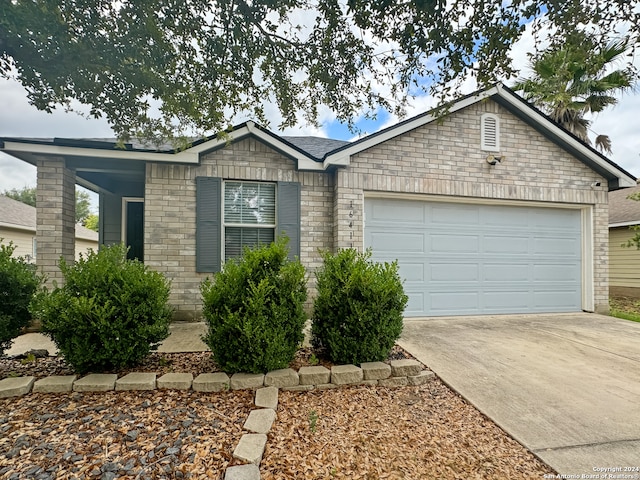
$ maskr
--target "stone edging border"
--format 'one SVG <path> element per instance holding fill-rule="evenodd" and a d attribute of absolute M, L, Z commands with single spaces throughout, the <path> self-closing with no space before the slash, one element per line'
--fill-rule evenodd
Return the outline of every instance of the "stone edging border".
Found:
<path fill-rule="evenodd" d="M 38 393 L 96 392 L 168 389 L 192 390 L 200 392 L 219 392 L 228 390 L 255 389 L 254 405 L 258 408 L 250 412 L 243 426 L 248 433 L 243 434 L 233 453 L 234 458 L 247 464 L 227 467 L 224 480 L 261 480 L 259 466 L 266 447 L 267 436 L 276 418 L 279 390 L 296 391 L 324 390 L 346 386 L 362 385 L 392 387 L 425 384 L 435 377 L 434 373 L 424 369 L 420 362 L 410 359 L 383 362 L 362 363 L 360 367 L 353 365 L 332 366 L 330 370 L 322 366 L 301 367 L 298 372 L 290 368 L 272 371 L 265 374 L 236 373 L 230 377 L 222 372 L 200 374 L 194 379 L 192 373 L 167 373 L 158 378 L 156 373 L 132 372 L 118 379 L 116 374 L 91 374 L 79 379 L 75 375 L 46 377 L 36 381 L 34 377 L 16 377 L 0 380 L 0 398 L 23 396 L 31 392 Z"/>

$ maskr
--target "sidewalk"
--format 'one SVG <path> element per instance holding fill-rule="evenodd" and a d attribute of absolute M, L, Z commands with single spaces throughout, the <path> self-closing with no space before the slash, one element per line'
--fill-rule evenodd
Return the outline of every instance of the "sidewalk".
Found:
<path fill-rule="evenodd" d="M 206 333 L 206 324 L 203 322 L 177 322 L 170 325 L 170 336 L 159 345 L 158 352 L 165 353 L 194 352 L 208 351 L 209 349 L 205 343 L 201 340 L 201 336 Z M 57 355 L 57 348 L 50 338 L 40 333 L 28 333 L 15 338 L 12 345 L 5 353 L 8 356 L 19 355 L 33 349 L 46 349 L 50 355 Z"/>

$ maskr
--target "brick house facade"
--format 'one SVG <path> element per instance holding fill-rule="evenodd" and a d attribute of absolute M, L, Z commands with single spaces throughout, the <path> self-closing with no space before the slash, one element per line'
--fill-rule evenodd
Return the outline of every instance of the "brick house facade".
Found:
<path fill-rule="evenodd" d="M 388 245 L 424 238 L 425 245 L 441 238 L 452 244 L 456 232 L 469 232 L 469 226 L 457 225 L 441 234 L 432 234 L 439 210 L 489 221 L 514 212 L 514 234 L 507 225 L 494 230 L 483 224 L 474 235 L 464 234 L 479 250 L 440 257 L 436 247 L 414 254 L 422 259 L 405 267 L 416 271 L 416 316 L 456 310 L 434 308 L 440 298 L 450 298 L 458 292 L 473 300 L 470 313 L 554 311 L 554 300 L 546 290 L 557 290 L 555 282 L 567 282 L 576 299 L 558 310 L 606 311 L 608 307 L 608 191 L 636 184 L 632 176 L 552 122 L 508 89 L 498 86 L 452 103 L 446 116 L 438 119 L 429 112 L 352 143 L 318 140 L 313 149 L 305 142 L 275 135 L 249 122 L 236 128 L 228 137 L 207 139 L 182 152 L 165 151 L 153 152 L 131 145 L 124 152 L 102 145 L 4 139 L 4 151 L 39 166 L 38 194 L 58 201 L 38 205 L 39 213 L 56 235 L 37 240 L 45 269 L 53 279 L 58 276 L 50 259 L 69 255 L 67 218 L 74 204 L 68 198 L 68 177 L 100 193 L 101 244 L 127 240 L 127 202 L 143 202 L 143 223 L 140 227 L 144 263 L 172 279 L 172 303 L 179 319 L 197 319 L 201 308 L 199 284 L 221 266 L 233 235 L 241 230 L 248 235 L 278 235 L 283 228 L 291 240 L 292 251 L 308 269 L 311 289 L 314 282 L 313 272 L 322 264 L 319 250 L 372 247 L 376 259 L 376 238 L 385 238 Z M 227 220 L 230 194 L 268 184 L 260 200 L 270 204 L 267 223 L 239 226 Z M 521 307 L 514 303 L 493 308 L 488 300 L 502 284 L 490 281 L 497 264 L 505 274 L 506 284 L 513 283 L 507 267 L 522 264 L 531 270 Z M 416 227 L 408 217 L 397 224 L 396 237 L 392 223 L 373 232 L 364 212 L 386 209 L 387 205 L 431 215 L 426 224 Z M 490 237 L 505 246 L 515 238 L 530 246 L 528 253 L 498 256 L 485 245 Z M 438 258 L 449 258 L 451 275 L 442 282 L 447 295 L 431 294 L 429 284 L 437 282 Z M 577 226 L 569 237 L 555 220 L 555 213 L 566 214 Z M 543 281 L 559 260 L 565 259 L 572 278 L 556 269 L 548 289 Z M 515 228 L 518 216 L 548 222 Z M 457 287 L 453 283 L 456 272 L 470 272 Z M 550 252 L 562 242 L 574 249 L 570 252 Z M 535 249 L 550 244 L 549 256 Z M 537 230 L 552 232 L 546 237 L 538 236 Z M 539 310 L 527 306 L 542 302 Z"/>

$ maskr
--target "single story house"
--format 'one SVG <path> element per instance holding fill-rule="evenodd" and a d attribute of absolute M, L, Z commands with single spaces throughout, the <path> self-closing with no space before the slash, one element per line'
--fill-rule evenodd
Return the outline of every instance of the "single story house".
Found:
<path fill-rule="evenodd" d="M 119 150 L 111 140 L 1 138 L 1 150 L 38 167 L 38 193 L 52 199 L 38 206 L 39 227 L 38 236 L 38 262 L 51 278 L 60 278 L 54 266 L 60 254 L 73 257 L 73 191 L 75 182 L 100 194 L 100 244 L 125 241 L 134 256 L 172 279 L 172 302 L 180 319 L 197 318 L 201 309 L 199 285 L 204 278 L 219 270 L 225 260 L 238 254 L 242 246 L 270 240 L 284 232 L 289 237 L 291 252 L 312 272 L 321 265 L 320 249 L 372 248 L 374 260 L 398 260 L 409 302 L 406 317 L 580 311 L 608 312 L 608 191 L 636 185 L 633 176 L 556 124 L 508 88 L 498 85 L 452 102 L 443 118 L 430 111 L 350 143 L 324 139 L 279 136 L 249 121 L 220 136 L 206 138 L 179 152 L 168 148 L 150 149 L 132 142 Z"/>
<path fill-rule="evenodd" d="M 37 229 L 36 214 L 36 208 L 0 194 L 0 237 L 5 245 L 12 241 L 15 247 L 13 256 L 20 256 L 31 262 L 35 262 L 37 258 L 37 244 L 36 233 Z M 75 227 L 75 258 L 77 259 L 80 253 L 85 253 L 90 249 L 97 250 L 99 245 L 99 234 L 77 223 Z"/>
<path fill-rule="evenodd" d="M 640 194 L 640 185 L 632 188 L 614 191 L 609 194 L 609 224 L 610 294 L 614 295 L 640 298 L 640 250 L 633 246 L 627 247 L 628 241 L 636 235 L 637 231 L 630 228 L 634 226 L 640 226 L 640 201 L 629 199 L 628 196 L 634 194 Z"/>

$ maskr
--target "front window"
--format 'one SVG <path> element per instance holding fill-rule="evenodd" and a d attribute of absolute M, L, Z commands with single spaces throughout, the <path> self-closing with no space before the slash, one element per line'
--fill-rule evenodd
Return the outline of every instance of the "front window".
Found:
<path fill-rule="evenodd" d="M 268 244 L 274 241 L 276 224 L 276 185 L 268 183 L 250 182 L 224 181 L 224 221 L 223 225 L 224 239 L 224 259 L 227 260 L 231 258 L 240 256 L 244 247 L 251 247 L 261 244 Z"/>

